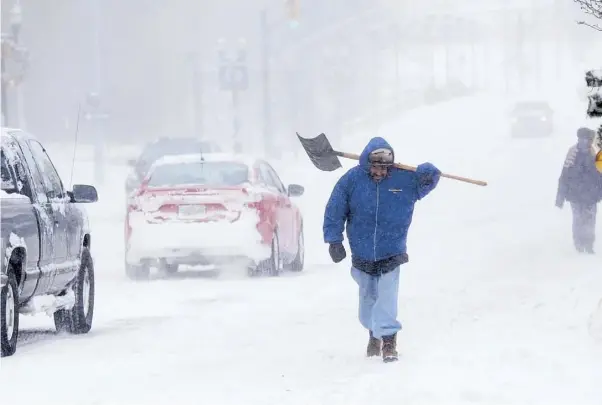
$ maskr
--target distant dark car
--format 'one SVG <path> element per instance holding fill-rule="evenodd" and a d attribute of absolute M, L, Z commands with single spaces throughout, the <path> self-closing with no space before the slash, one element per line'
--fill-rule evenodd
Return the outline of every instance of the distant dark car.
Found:
<path fill-rule="evenodd" d="M 510 114 L 511 122 L 511 136 L 517 138 L 542 137 L 553 135 L 554 127 L 554 111 L 546 101 L 528 101 L 516 103 Z"/>
<path fill-rule="evenodd" d="M 215 143 L 188 137 L 164 137 L 146 145 L 137 159 L 133 159 L 127 162 L 133 169 L 126 179 L 125 189 L 126 193 L 126 201 L 134 190 L 136 190 L 154 162 L 166 156 L 177 155 L 181 155 L 193 153 L 212 153 L 221 152 L 221 148 Z"/>

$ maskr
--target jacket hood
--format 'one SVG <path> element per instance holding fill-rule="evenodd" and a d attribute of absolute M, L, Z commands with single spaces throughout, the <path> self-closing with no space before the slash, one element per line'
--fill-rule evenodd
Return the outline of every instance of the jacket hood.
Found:
<path fill-rule="evenodd" d="M 360 155 L 359 164 L 361 168 L 367 171 L 370 169 L 369 156 L 370 153 L 378 149 L 383 148 L 389 149 L 392 151 L 393 157 L 395 157 L 395 153 L 393 149 L 388 142 L 384 139 L 380 137 L 373 137 L 368 143 L 365 147 Z"/>
<path fill-rule="evenodd" d="M 577 130 L 577 137 L 580 139 L 594 140 L 596 134 L 594 130 L 584 127 L 582 127 Z"/>

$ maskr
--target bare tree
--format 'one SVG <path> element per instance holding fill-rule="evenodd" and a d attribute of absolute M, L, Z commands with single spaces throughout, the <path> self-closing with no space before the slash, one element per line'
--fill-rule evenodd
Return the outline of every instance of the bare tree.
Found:
<path fill-rule="evenodd" d="M 602 117 L 602 69 L 594 69 L 586 72 L 585 77 L 586 85 L 591 91 L 588 97 L 588 107 L 586 113 L 589 118 L 598 118 Z M 585 14 L 592 16 L 596 19 L 602 20 L 602 0 L 574 0 Z M 599 151 L 596 157 L 596 161 L 602 161 L 602 125 L 600 125 L 597 131 L 596 142 Z M 584 21 L 577 21 L 578 24 L 587 26 L 602 32 L 602 27 L 597 24 Z"/>
<path fill-rule="evenodd" d="M 602 69 L 594 69 L 586 72 L 585 77 L 586 86 L 590 89 L 590 93 L 588 96 L 588 105 L 586 115 L 590 118 L 602 118 Z M 597 131 L 595 142 L 598 150 L 598 153 L 596 157 L 596 161 L 602 161 L 602 125 L 600 125 Z"/>
<path fill-rule="evenodd" d="M 602 19 L 602 0 L 574 0 L 580 7 L 585 13 L 590 15 L 597 19 Z M 577 21 L 578 24 L 588 26 L 599 31 L 602 31 L 602 27 L 597 24 L 592 24 L 585 21 Z"/>
<path fill-rule="evenodd" d="M 588 97 L 588 105 L 586 115 L 590 118 L 602 118 L 602 69 L 594 69 L 586 72 L 585 77 L 586 85 L 591 91 Z M 597 131 L 596 142 L 598 153 L 596 157 L 596 161 L 602 161 L 602 125 L 600 125 Z"/>

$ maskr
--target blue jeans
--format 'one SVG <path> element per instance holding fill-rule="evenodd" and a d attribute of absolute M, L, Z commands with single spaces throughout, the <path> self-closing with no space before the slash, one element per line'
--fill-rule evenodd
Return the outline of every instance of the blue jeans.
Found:
<path fill-rule="evenodd" d="M 379 339 L 385 336 L 394 334 L 400 331 L 402 327 L 401 323 L 397 320 L 398 306 L 398 294 L 400 266 L 385 274 L 378 276 L 373 276 L 363 272 L 353 267 L 351 269 L 351 274 L 353 278 L 359 286 L 359 320 L 363 327 L 372 331 L 374 336 Z"/>

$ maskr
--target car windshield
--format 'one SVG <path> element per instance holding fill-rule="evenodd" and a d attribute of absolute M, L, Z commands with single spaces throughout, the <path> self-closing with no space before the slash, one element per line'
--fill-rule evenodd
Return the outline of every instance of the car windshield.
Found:
<path fill-rule="evenodd" d="M 174 139 L 162 140 L 147 146 L 141 155 L 138 161 L 138 169 L 141 173 L 146 172 L 155 161 L 165 156 L 172 155 L 176 155 L 194 153 L 213 153 L 219 151 L 213 144 L 190 138 L 182 138 L 178 139 Z"/>
<path fill-rule="evenodd" d="M 543 102 L 522 102 L 516 104 L 514 108 L 513 112 L 518 114 L 522 114 L 527 113 L 525 114 L 540 113 L 547 114 L 551 113 L 551 107 L 547 103 Z"/>
<path fill-rule="evenodd" d="M 210 162 L 190 162 L 160 165 L 155 168 L 148 182 L 148 186 L 153 187 L 170 187 L 187 185 L 228 186 L 235 186 L 240 185 L 248 181 L 248 175 L 249 171 L 247 165 L 238 162 L 220 161 Z"/>

